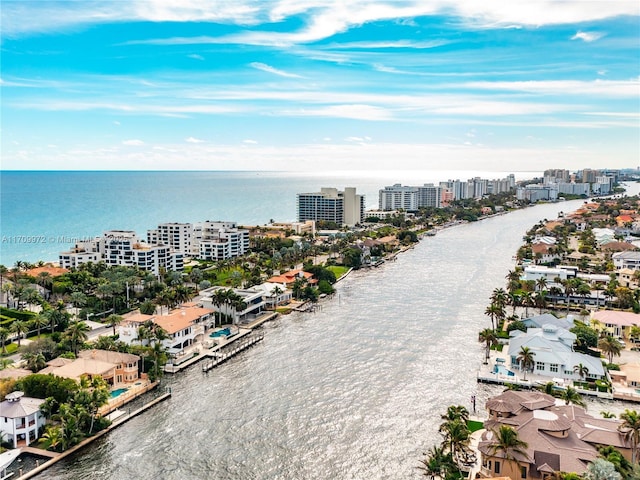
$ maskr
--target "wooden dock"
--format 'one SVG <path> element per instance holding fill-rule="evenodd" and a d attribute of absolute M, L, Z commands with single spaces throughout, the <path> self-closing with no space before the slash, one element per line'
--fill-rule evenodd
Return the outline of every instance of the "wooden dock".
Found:
<path fill-rule="evenodd" d="M 205 361 L 202 365 L 202 371 L 207 372 L 212 369 L 225 362 L 229 359 L 259 342 L 263 340 L 264 334 L 258 335 L 243 339 L 237 342 L 227 350 L 215 352 L 215 356 L 212 358 Z"/>

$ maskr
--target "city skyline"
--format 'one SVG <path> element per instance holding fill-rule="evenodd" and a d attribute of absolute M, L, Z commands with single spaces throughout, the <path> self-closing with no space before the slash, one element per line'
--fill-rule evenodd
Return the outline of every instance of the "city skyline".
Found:
<path fill-rule="evenodd" d="M 640 156 L 638 26 L 640 7 L 635 1 L 590 2 L 582 1 L 498 1 L 485 4 L 464 0 L 419 1 L 253 1 L 214 2 L 155 0 L 125 2 L 23 2 L 8 0 L 2 7 L 2 169 L 157 170 L 286 170 L 290 171 L 382 169 L 526 170 L 636 167 Z"/>

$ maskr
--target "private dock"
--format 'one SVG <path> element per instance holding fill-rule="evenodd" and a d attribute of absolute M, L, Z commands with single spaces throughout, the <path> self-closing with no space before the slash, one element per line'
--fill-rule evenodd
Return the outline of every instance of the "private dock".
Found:
<path fill-rule="evenodd" d="M 230 349 L 222 351 L 222 350 L 210 353 L 213 358 L 207 359 L 202 365 L 202 371 L 207 372 L 212 369 L 225 362 L 229 359 L 259 342 L 263 340 L 264 334 L 258 335 L 246 338 L 234 343 Z"/>

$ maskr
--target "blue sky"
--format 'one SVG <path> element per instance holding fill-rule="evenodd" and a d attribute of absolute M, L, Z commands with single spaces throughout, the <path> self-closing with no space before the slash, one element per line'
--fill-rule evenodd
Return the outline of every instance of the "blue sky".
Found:
<path fill-rule="evenodd" d="M 1 144 L 2 169 L 388 170 L 455 169 L 536 171 L 547 168 L 634 167 L 640 164 L 640 3 L 636 1 L 556 0 L 427 0 L 413 1 L 247 0 L 43 1 L 3 0 L 1 12 Z"/>

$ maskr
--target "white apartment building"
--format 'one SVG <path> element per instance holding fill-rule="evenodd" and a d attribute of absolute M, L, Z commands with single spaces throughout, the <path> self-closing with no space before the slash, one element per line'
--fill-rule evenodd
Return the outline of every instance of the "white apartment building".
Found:
<path fill-rule="evenodd" d="M 236 222 L 222 221 L 207 221 L 194 224 L 193 229 L 193 248 L 192 252 L 199 258 L 205 260 L 222 260 L 237 257 L 246 253 L 249 249 L 249 231 L 244 229 L 239 229 Z"/>
<path fill-rule="evenodd" d="M 558 199 L 558 190 L 556 184 L 547 185 L 537 184 L 532 184 L 516 189 L 516 199 L 534 203 L 541 200 L 554 201 Z"/>
<path fill-rule="evenodd" d="M 562 182 L 556 184 L 558 193 L 576 195 L 582 195 L 589 196 L 591 193 L 590 183 L 570 183 Z"/>
<path fill-rule="evenodd" d="M 301 193 L 297 194 L 297 203 L 298 221 L 302 222 L 310 220 L 335 222 L 339 225 L 353 226 L 362 222 L 364 218 L 365 204 L 365 197 L 357 194 L 355 187 L 348 187 L 343 191 L 339 191 L 335 188 L 322 187 L 320 192 L 310 193 Z"/>
<path fill-rule="evenodd" d="M 548 283 L 547 286 L 555 284 L 557 280 L 565 280 L 569 278 L 576 278 L 578 268 L 573 266 L 561 266 L 553 268 L 539 265 L 533 265 L 531 266 L 526 266 L 520 278 L 524 281 L 536 281 L 541 278 L 545 278 Z"/>
<path fill-rule="evenodd" d="M 192 223 L 163 223 L 153 230 L 148 230 L 147 235 L 147 240 L 149 244 L 156 245 L 169 245 L 173 251 L 180 252 L 187 256 L 192 255 L 193 227 Z"/>
<path fill-rule="evenodd" d="M 62 252 L 59 256 L 60 267 L 71 268 L 90 261 L 98 262 L 102 261 L 110 266 L 120 265 L 136 267 L 159 276 L 161 269 L 169 271 L 181 271 L 183 267 L 183 254 L 179 252 L 172 252 L 170 246 L 160 245 L 150 245 L 139 238 L 134 231 L 126 231 L 112 230 L 104 233 L 102 237 L 97 237 L 93 240 L 77 243 L 74 249 L 68 252 Z"/>
<path fill-rule="evenodd" d="M 441 203 L 441 188 L 432 184 L 425 184 L 422 186 L 403 186 L 399 183 L 392 186 L 387 186 L 383 189 L 379 190 L 379 211 L 400 210 L 411 212 L 423 207 L 440 207 Z"/>
<path fill-rule="evenodd" d="M 379 210 L 385 211 L 392 210 L 417 211 L 418 207 L 418 187 L 404 186 L 400 184 L 395 184 L 392 186 L 387 186 L 383 189 L 379 190 Z"/>

